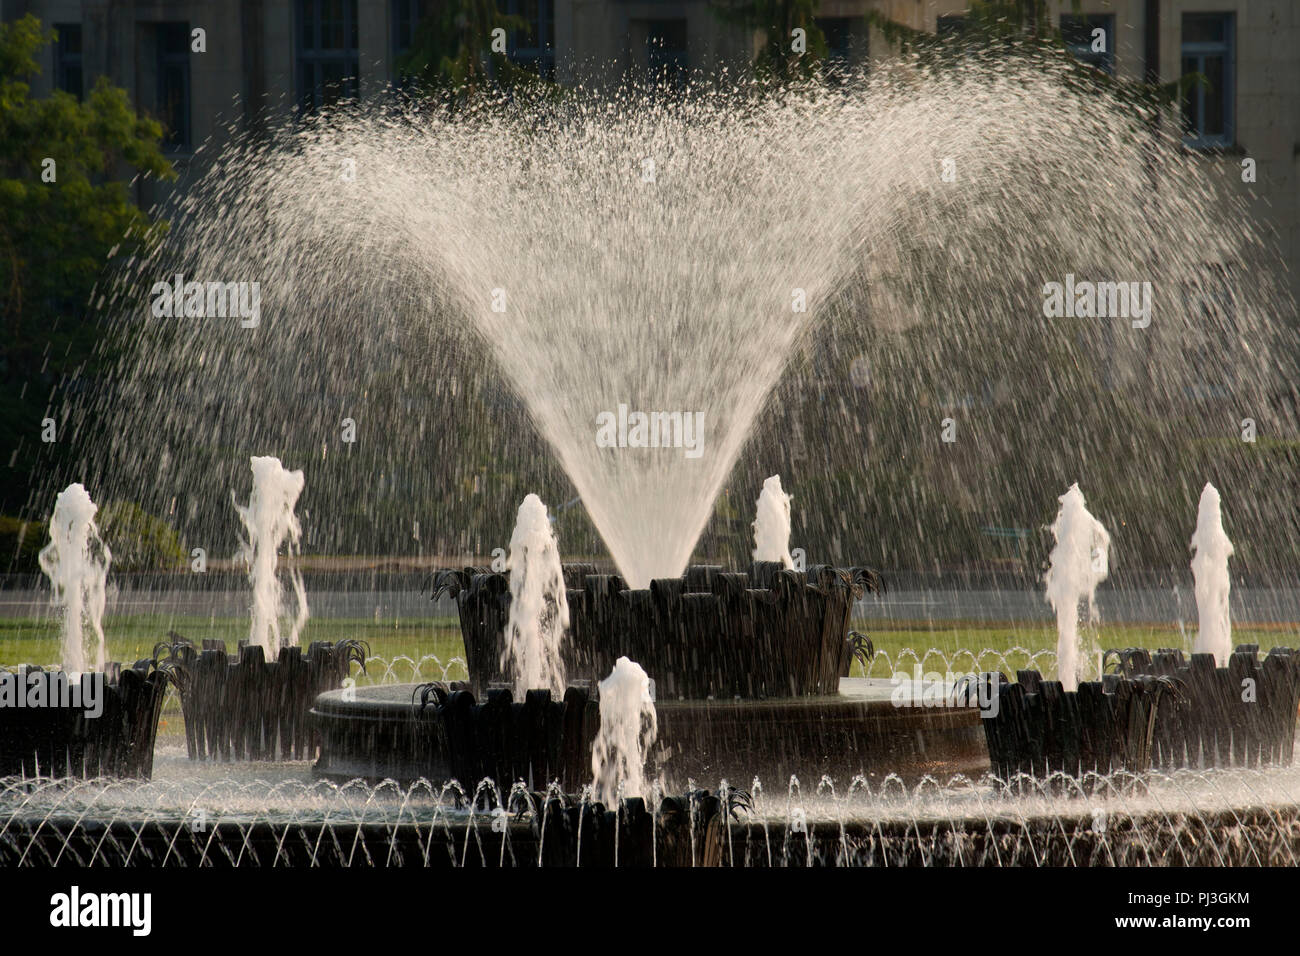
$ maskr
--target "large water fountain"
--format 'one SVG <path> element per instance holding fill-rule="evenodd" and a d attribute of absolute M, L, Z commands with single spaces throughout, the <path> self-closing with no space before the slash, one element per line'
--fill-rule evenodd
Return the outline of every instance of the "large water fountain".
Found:
<path fill-rule="evenodd" d="M 90 398 L 85 414 L 115 426 L 84 446 L 87 471 L 157 513 L 175 514 L 191 539 L 216 541 L 250 454 L 270 449 L 310 470 L 315 549 L 347 555 L 371 546 L 359 536 L 433 528 L 445 554 L 509 551 L 504 567 L 448 567 L 432 591 L 456 602 L 469 674 L 328 691 L 312 705 L 322 743 L 315 784 L 301 759 L 285 763 L 279 789 L 181 762 L 153 791 L 116 783 L 11 788 L 0 856 L 26 861 L 481 863 L 581 862 L 960 863 L 1288 862 L 1297 854 L 1291 757 L 1297 696 L 1295 657 L 1231 646 L 1227 540 L 1214 487 L 1206 487 L 1193 545 L 1200 633 L 1193 658 L 1090 646 L 1093 598 L 1121 546 L 1112 511 L 1091 513 L 1077 483 L 1061 497 L 1044 593 L 1058 620 L 1057 681 L 1032 672 L 925 678 L 918 663 L 916 706 L 900 706 L 898 682 L 849 675 L 871 646 L 849 623 L 880 578 L 855 565 L 890 549 L 929 560 L 922 530 L 886 547 L 860 529 L 896 503 L 844 494 L 839 526 L 799 526 L 796 506 L 834 470 L 812 464 L 766 484 L 755 508 L 737 506 L 726 485 L 812 419 L 834 456 L 872 456 L 872 431 L 810 369 L 819 320 L 866 357 L 872 377 L 921 394 L 905 422 L 951 454 L 950 481 L 897 496 L 971 504 L 982 457 L 1018 456 L 1036 501 L 1112 462 L 1120 474 L 1137 439 L 1108 418 L 1123 402 L 1085 389 L 1096 367 L 1151 380 L 1156 413 L 1206 377 L 1232 382 L 1236 400 L 1264 408 L 1286 365 L 1275 315 L 1288 306 L 1258 254 L 1267 245 L 1215 180 L 1128 103 L 1065 81 L 1045 64 L 985 69 L 951 74 L 907 64 L 837 88 L 711 90 L 681 101 L 586 96 L 477 106 L 453 115 L 376 107 L 345 109 L 227 148 L 178 209 L 174 237 L 105 284 L 103 306 L 134 330 L 113 399 Z M 281 651 L 276 550 L 299 547 L 302 474 L 254 457 L 255 493 L 241 513 L 253 594 L 249 657 Z M 303 758 L 314 750 L 301 726 L 260 723 L 250 744 L 203 743 L 225 705 L 246 720 L 243 698 L 184 712 L 191 755 Z M 1011 411 L 1067 422 L 1045 447 L 1017 449 L 997 428 L 991 377 L 1013 355 Z M 196 306 L 184 324 L 161 318 L 148 298 L 177 288 Z M 1241 676 L 1258 681 L 1263 708 L 1233 711 L 1226 696 Z M 726 541 L 727 514 L 753 516 L 753 550 Z M 231 315 L 229 292 L 256 284 L 257 315 Z M 566 526 L 545 502 L 579 501 L 590 525 Z M 289 646 L 307 620 L 302 579 L 294 578 Z M 91 842 L 78 821 L 88 803 L 107 819 L 107 836 Z M 1231 821 L 1245 837 L 1220 851 L 1205 836 Z M 196 837 L 189 812 L 210 804 L 219 822 Z M 1212 341 L 1193 364 L 1181 354 L 1188 331 Z M 199 674 L 202 653 L 168 649 Z"/>

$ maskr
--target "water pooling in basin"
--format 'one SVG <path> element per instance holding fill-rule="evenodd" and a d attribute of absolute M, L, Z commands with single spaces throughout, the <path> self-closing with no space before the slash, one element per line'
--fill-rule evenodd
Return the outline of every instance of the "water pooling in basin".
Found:
<path fill-rule="evenodd" d="M 1296 865 L 1295 841 L 1300 829 L 1292 798 L 1300 784 L 1300 770 L 1184 771 L 1148 774 L 1142 787 L 1124 775 L 1094 780 L 1088 792 L 1030 780 L 1019 795 L 1008 795 L 994 780 L 936 777 L 910 787 L 895 779 L 744 781 L 747 800 L 713 849 L 721 854 L 710 861 L 700 846 L 696 865 L 1044 865 Z M 551 817 L 545 829 L 539 823 L 546 806 L 534 795 L 486 781 L 472 786 L 334 784 L 308 781 L 305 764 L 194 767 L 180 752 L 159 751 L 154 781 L 0 782 L 0 858 L 8 865 L 187 862 L 192 865 L 501 865 L 532 866 L 548 855 L 548 846 L 572 840 Z M 663 795 L 652 785 L 646 792 L 647 805 L 657 805 Z M 727 794 L 731 786 L 718 780 L 713 792 Z"/>

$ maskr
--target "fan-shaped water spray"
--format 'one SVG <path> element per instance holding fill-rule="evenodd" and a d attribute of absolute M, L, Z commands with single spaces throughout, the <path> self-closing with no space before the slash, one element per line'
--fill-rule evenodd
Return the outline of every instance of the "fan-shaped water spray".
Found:
<path fill-rule="evenodd" d="M 464 327 L 487 349 L 566 472 L 629 586 L 680 574 L 754 425 L 813 318 L 835 316 L 843 338 L 887 350 L 904 341 L 881 330 L 924 329 L 925 346 L 879 357 L 873 379 L 888 388 L 946 391 L 998 377 L 1008 349 L 1042 366 L 1043 376 L 1018 372 L 1009 383 L 1015 402 L 1050 410 L 1054 395 L 1091 376 L 1096 354 L 1120 377 L 1159 365 L 1153 395 L 1172 396 L 1211 375 L 1249 392 L 1276 378 L 1275 333 L 1265 321 L 1281 300 L 1269 277 L 1236 282 L 1260 242 L 1213 180 L 1148 125 L 1149 115 L 1101 92 L 1082 92 L 1042 64 L 984 69 L 974 60 L 966 73 L 932 74 L 907 63 L 834 91 L 811 87 L 768 96 L 740 87 L 672 102 L 581 94 L 442 114 L 374 109 L 336 112 L 228 149 L 176 210 L 174 239 L 130 265 L 105 297 L 105 308 L 136 315 L 138 335 L 106 419 L 130 418 L 132 439 L 97 451 L 99 464 L 136 499 L 162 498 L 153 462 L 166 461 L 168 485 L 187 487 L 186 525 L 204 526 L 207 488 L 230 467 L 212 449 L 275 436 L 318 444 L 322 475 L 312 492 L 354 523 L 421 504 L 451 542 L 482 525 L 479 489 L 508 468 L 537 475 L 536 455 L 501 425 L 499 390 L 474 384 L 451 330 Z M 149 315 L 144 290 L 179 271 L 196 282 L 260 282 L 258 327 L 226 312 L 178 321 Z M 1128 316 L 1046 319 L 1043 289 L 1068 277 L 1151 284 L 1151 326 L 1135 329 Z M 1186 296 L 1206 293 L 1193 336 L 1224 341 L 1193 369 L 1180 358 L 1188 340 Z M 851 402 L 817 406 L 829 436 L 860 429 Z M 259 410 L 233 418 L 218 397 L 258 391 L 268 398 Z M 1070 408 L 1070 432 L 1106 436 L 1118 425 Z M 155 405 L 159 381 L 175 382 L 203 408 Z M 356 455 L 380 475 L 357 505 Z M 437 396 L 453 425 L 420 413 L 420 397 Z M 412 468 L 409 448 L 426 448 L 446 468 Z M 937 428 L 936 422 L 877 422 L 874 430 Z M 974 422 L 968 435 L 992 454 L 997 442 Z M 612 444 L 599 436 L 611 416 L 625 423 Z M 354 424 L 361 441 L 337 440 L 340 420 Z M 1204 290 L 1207 261 L 1225 289 Z M 1101 183 L 1110 215 L 1096 214 Z"/>

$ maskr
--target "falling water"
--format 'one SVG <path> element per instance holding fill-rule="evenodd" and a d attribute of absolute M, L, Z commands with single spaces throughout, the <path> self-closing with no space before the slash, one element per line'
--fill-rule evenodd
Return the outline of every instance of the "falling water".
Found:
<path fill-rule="evenodd" d="M 504 672 L 512 678 L 516 698 L 521 700 L 528 690 L 549 689 L 557 700 L 563 697 L 566 688 L 565 670 L 561 655 L 561 643 L 569 623 L 567 595 L 557 543 L 552 531 L 546 506 L 536 494 L 528 494 L 520 506 L 511 540 L 507 567 L 510 573 L 511 604 L 501 664 Z"/>
<path fill-rule="evenodd" d="M 102 671 L 106 658 L 106 643 L 102 625 L 106 600 L 106 582 L 111 559 L 110 550 L 101 538 L 94 519 L 98 509 L 81 483 L 74 483 L 59 494 L 49 523 L 50 543 L 38 554 L 39 565 L 51 582 L 53 602 L 61 608 L 61 662 L 63 670 L 70 673 L 82 673 L 90 669 Z"/>
<path fill-rule="evenodd" d="M 1193 648 L 1194 652 L 1213 654 L 1219 667 L 1226 667 L 1232 648 L 1229 597 L 1231 584 L 1227 562 L 1235 549 L 1223 529 L 1220 496 L 1215 486 L 1207 482 L 1200 497 L 1196 529 L 1190 545 L 1195 553 L 1191 561 L 1198 612 L 1199 628 Z"/>
<path fill-rule="evenodd" d="M 268 660 L 277 658 L 282 642 L 280 617 L 282 588 L 277 572 L 279 548 L 283 545 L 287 547 L 289 576 L 296 600 L 297 607 L 286 643 L 295 647 L 309 614 L 301 571 L 293 559 L 299 548 L 301 527 L 294 510 L 305 483 L 303 471 L 287 471 L 277 457 L 266 456 L 250 458 L 254 486 L 247 507 L 233 502 L 247 535 L 247 540 L 241 539 L 241 555 L 247 563 L 252 590 L 250 642 L 263 648 Z"/>
<path fill-rule="evenodd" d="M 592 763 L 595 798 L 608 805 L 619 799 L 645 796 L 646 784 L 644 770 L 647 754 L 657 735 L 657 715 L 651 695 L 649 678 L 639 665 L 625 657 L 619 657 L 609 676 L 600 682 L 600 727 L 593 748 Z"/>
<path fill-rule="evenodd" d="M 791 528 L 791 496 L 783 492 L 779 475 L 772 475 L 765 480 L 757 505 L 756 519 L 753 523 L 754 539 L 753 560 L 758 561 L 780 561 L 787 568 L 793 568 L 793 560 L 789 548 Z"/>
<path fill-rule="evenodd" d="M 422 526 L 449 529 L 442 548 L 471 550 L 488 520 L 479 478 L 510 475 L 512 493 L 540 479 L 582 504 L 630 587 L 681 573 L 760 415 L 777 420 L 800 402 L 770 401 L 788 363 L 799 359 L 814 322 L 837 323 L 833 354 L 819 353 L 817 427 L 845 457 L 820 465 L 828 479 L 801 494 L 801 505 L 834 501 L 835 536 L 852 541 L 875 512 L 916 517 L 905 534 L 892 527 L 858 536 L 929 562 L 939 519 L 955 501 L 968 516 L 1007 506 L 1008 488 L 987 476 L 963 491 L 922 473 L 885 481 L 922 452 L 906 443 L 964 398 L 953 382 L 985 383 L 1007 413 L 962 418 L 963 439 L 992 421 L 1051 420 L 1049 437 L 1069 427 L 1083 436 L 1014 470 L 1022 500 L 1048 486 L 1057 457 L 1133 440 L 1103 415 L 1054 413 L 1059 396 L 1095 383 L 1093 369 L 1160 368 L 1154 400 L 1173 400 L 1206 378 L 1260 389 L 1281 362 L 1278 285 L 1265 275 L 1243 278 L 1236 263 L 1258 261 L 1261 237 L 1219 197 L 1221 180 L 1124 102 L 1080 89 L 1048 65 L 978 64 L 958 75 L 902 63 L 835 90 L 803 88 L 767 97 L 742 84 L 672 101 L 574 91 L 557 102 L 515 101 L 455 113 L 360 106 L 266 130 L 223 150 L 170 214 L 178 227 L 158 249 L 125 265 L 103 302 L 150 332 L 136 337 L 116 378 L 122 391 L 82 418 L 104 422 L 95 460 L 129 498 L 163 514 L 176 487 L 191 490 L 185 533 L 207 520 L 204 502 L 235 457 L 214 461 L 210 449 L 258 447 L 308 434 L 322 453 L 312 493 L 337 512 L 335 550 L 391 549 L 418 499 Z M 1152 284 L 1152 327 L 1135 329 L 1129 319 L 1044 319 L 1043 285 L 1081 275 Z M 177 321 L 152 315 L 147 290 L 181 272 L 186 281 L 260 282 L 261 325 L 215 316 Z M 898 392 L 881 417 L 865 416 L 843 349 L 872 347 L 872 388 Z M 601 447 L 597 420 L 621 411 L 660 416 L 650 439 Z M 864 473 L 896 499 L 877 511 L 828 480 L 873 455 Z M 163 382 L 207 402 L 200 411 L 157 400 Z M 1184 357 L 1191 332 L 1223 342 L 1194 366 Z M 1203 288 L 1209 260 L 1225 263 L 1226 299 Z M 381 422 L 343 450 L 339 422 Z M 1207 301 L 1192 331 L 1180 297 L 1195 293 Z M 412 468 L 409 448 L 425 448 L 447 467 Z M 1015 439 L 990 436 L 978 446 L 1020 456 Z M 692 416 L 703 415 L 698 447 L 684 441 Z M 252 392 L 268 398 L 257 410 L 233 399 Z M 1113 215 L 1098 215 L 1099 182 Z M 160 445 L 171 454 L 160 482 Z"/>
<path fill-rule="evenodd" d="M 1058 677 L 1066 691 L 1076 690 L 1081 673 L 1078 626 L 1080 602 L 1086 600 L 1089 622 L 1096 621 L 1095 592 L 1098 584 L 1108 576 L 1110 536 L 1100 522 L 1086 509 L 1083 496 L 1076 482 L 1059 500 L 1061 507 L 1051 529 L 1057 542 L 1050 555 L 1050 566 L 1045 578 L 1047 600 L 1056 611 L 1058 634 Z"/>

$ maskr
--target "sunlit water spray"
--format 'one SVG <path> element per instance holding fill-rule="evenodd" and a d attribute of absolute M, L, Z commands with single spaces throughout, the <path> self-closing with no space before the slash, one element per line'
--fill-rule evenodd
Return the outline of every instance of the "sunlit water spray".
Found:
<path fill-rule="evenodd" d="M 275 456 L 251 457 L 253 487 L 247 506 L 234 505 L 248 537 L 241 541 L 241 555 L 248 565 L 252 594 L 250 642 L 263 648 L 269 661 L 277 658 L 282 645 L 296 646 L 309 613 L 301 571 L 294 559 L 300 547 L 301 526 L 295 512 L 296 503 L 306 483 L 302 470 L 288 471 Z M 287 638 L 283 636 L 280 617 L 283 589 L 278 573 L 279 550 L 286 547 L 288 574 L 296 603 Z"/>
<path fill-rule="evenodd" d="M 1095 588 L 1108 576 L 1110 535 L 1102 525 L 1086 508 L 1084 498 L 1076 482 L 1060 499 L 1060 510 L 1051 528 L 1056 543 L 1050 555 L 1050 567 L 1045 576 L 1046 598 L 1056 611 L 1058 634 L 1058 677 L 1066 691 L 1076 691 L 1083 667 L 1079 651 L 1079 629 L 1080 603 L 1085 601 L 1089 623 L 1096 621 Z"/>
<path fill-rule="evenodd" d="M 753 560 L 771 562 L 779 561 L 787 568 L 792 568 L 794 563 L 789 547 L 791 528 L 791 496 L 783 491 L 779 475 L 773 475 L 765 480 L 757 505 L 756 519 L 753 523 L 754 533 Z"/>
<path fill-rule="evenodd" d="M 1199 629 L 1193 647 L 1195 653 L 1213 653 L 1219 667 L 1226 667 L 1232 648 L 1229 596 L 1231 585 L 1228 562 L 1235 550 L 1223 527 L 1219 492 L 1210 482 L 1204 486 L 1199 503 L 1197 525 L 1191 544 L 1194 554 L 1191 563 L 1195 584 L 1195 594 L 1198 611 Z"/>
<path fill-rule="evenodd" d="M 645 764 L 649 749 L 657 735 L 657 715 L 651 695 L 649 678 L 639 665 L 625 657 L 619 657 L 609 676 L 600 682 L 600 727 L 593 748 L 592 762 L 594 798 L 610 806 L 618 799 L 646 796 Z"/>
<path fill-rule="evenodd" d="M 535 494 L 529 494 L 521 504 L 510 543 L 508 562 L 511 602 L 501 663 L 503 671 L 513 680 L 515 699 L 522 700 L 528 690 L 549 689 L 557 700 L 562 699 L 566 688 L 566 676 L 560 648 L 569 622 L 567 595 L 558 548 L 545 505 Z"/>
<path fill-rule="evenodd" d="M 75 482 L 59 494 L 49 524 L 50 542 L 38 555 L 39 565 L 50 581 L 53 603 L 61 609 L 61 665 L 66 673 L 83 673 L 91 669 L 102 672 L 106 659 L 106 645 L 103 623 L 106 601 L 106 581 L 112 557 L 109 549 L 100 536 L 95 520 L 97 509 L 83 485 Z"/>
<path fill-rule="evenodd" d="M 972 381 L 1000 380 L 1024 409 L 1049 407 L 1057 385 L 1093 374 L 1078 358 L 1094 346 L 1159 367 L 1156 393 L 1174 396 L 1201 380 L 1231 380 L 1246 388 L 1276 374 L 1279 294 L 1263 273 L 1240 282 L 1237 263 L 1257 261 L 1262 239 L 1219 200 L 1223 180 L 1154 129 L 1132 106 L 1070 86 L 1049 63 L 1026 67 L 971 59 L 964 74 L 931 73 L 913 63 L 881 68 L 838 89 L 803 88 L 767 97 L 744 85 L 672 101 L 572 92 L 556 102 L 515 101 L 449 115 L 438 110 L 342 109 L 237 142 L 168 214 L 177 226 L 156 252 L 126 265 L 102 306 L 138 319 L 114 328 L 144 328 L 117 379 L 123 388 L 86 419 L 130 420 L 131 430 L 104 423 L 99 463 L 128 497 L 165 514 L 174 489 L 211 487 L 212 447 L 248 447 L 286 422 L 310 421 L 335 462 L 339 420 L 367 412 L 379 423 L 351 453 L 375 454 L 364 519 L 393 512 L 421 492 L 426 526 L 455 528 L 484 509 L 476 490 L 484 462 L 460 455 L 454 434 L 488 434 L 493 423 L 479 402 L 499 400 L 499 387 L 467 385 L 454 349 L 426 352 L 421 334 L 466 328 L 486 351 L 558 458 L 629 586 L 680 574 L 755 423 L 809 327 L 853 293 L 856 322 L 882 350 L 898 338 L 877 331 L 922 329 L 949 350 L 921 348 L 897 368 L 881 361 L 872 380 L 905 393 L 921 371 L 946 384 L 957 371 L 916 366 L 958 352 Z M 1151 327 L 1135 329 L 1129 319 L 1044 319 L 1043 285 L 1081 276 L 1152 284 Z M 181 273 L 195 281 L 260 282 L 260 326 L 247 329 L 238 317 L 158 318 L 149 313 L 148 289 Z M 820 426 L 849 440 L 865 426 L 846 371 L 826 366 Z M 185 395 L 270 395 L 261 408 L 213 401 L 199 413 L 157 401 L 158 383 L 178 383 Z M 1048 395 L 1005 367 L 1007 339 L 1059 380 Z M 1205 288 L 1206 262 L 1223 262 L 1228 286 L 1192 318 L 1175 303 Z M 451 481 L 412 473 L 410 447 L 444 455 Z M 1182 357 L 1190 334 L 1224 343 L 1194 367 Z M 318 500 L 343 512 L 358 492 L 313 482 Z M 525 471 L 535 463 L 494 444 L 502 473 Z M 412 410 L 412 396 L 427 398 L 439 417 L 467 416 L 464 429 Z M 394 355 L 431 356 L 390 377 Z M 612 446 L 597 433 L 610 416 L 621 423 Z M 884 419 L 871 428 L 908 430 L 915 422 Z M 916 528 L 917 556 L 926 559 L 925 528 Z M 1098 189 L 1115 215 L 1099 215 Z M 1110 421 L 1082 426 L 1109 435 Z"/>

